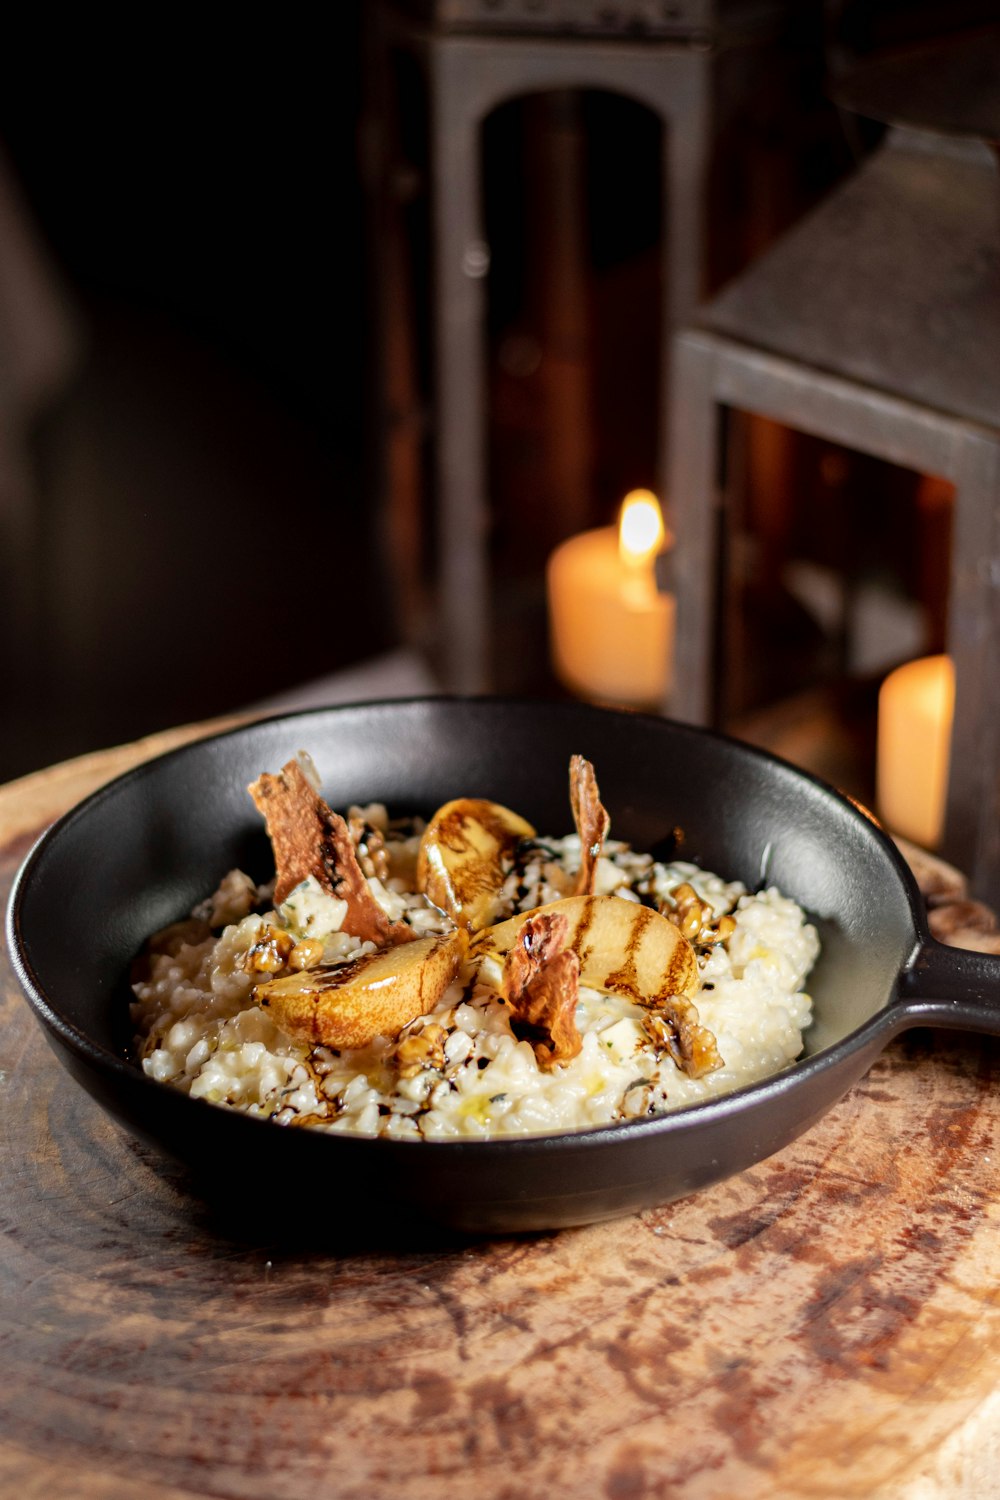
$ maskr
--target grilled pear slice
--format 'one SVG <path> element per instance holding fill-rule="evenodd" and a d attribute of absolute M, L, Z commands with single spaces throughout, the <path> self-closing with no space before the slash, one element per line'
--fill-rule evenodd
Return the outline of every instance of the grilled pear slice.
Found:
<path fill-rule="evenodd" d="M 417 862 L 417 888 L 460 927 L 475 930 L 488 926 L 498 910 L 500 889 L 506 872 L 504 866 L 521 839 L 534 837 L 535 829 L 519 815 L 493 801 L 467 798 L 446 802 L 434 815 L 421 838 Z"/>
<path fill-rule="evenodd" d="M 479 962 L 481 975 L 499 990 L 504 956 L 519 940 L 525 921 L 544 913 L 563 914 L 568 922 L 567 946 L 577 953 L 580 963 L 580 983 L 596 990 L 620 995 L 646 1008 L 655 1008 L 665 998 L 695 995 L 700 979 L 694 950 L 675 925 L 658 912 L 615 895 L 597 896 L 572 896 L 513 917 L 478 934 L 473 941 L 472 958 Z"/>
<path fill-rule="evenodd" d="M 468 944 L 467 934 L 460 929 L 443 937 L 428 937 L 389 947 L 343 964 L 311 968 L 254 986 L 253 997 L 289 1037 L 310 1046 L 321 1044 L 338 1049 L 367 1047 L 378 1036 L 395 1037 L 408 1023 L 433 1010 L 464 967 Z"/>
<path fill-rule="evenodd" d="M 644 1027 L 656 1045 L 668 1052 L 677 1066 L 691 1077 L 698 1077 L 723 1065 L 713 1033 L 700 1023 L 699 1013 L 691 998 L 699 987 L 699 973 L 694 949 L 673 923 L 657 912 L 621 897 L 577 895 L 525 912 L 474 936 L 471 954 L 482 978 L 502 992 L 505 954 L 520 941 L 526 925 L 543 914 L 563 914 L 567 921 L 566 948 L 576 953 L 580 964 L 579 983 L 603 992 L 622 996 L 644 1009 Z"/>

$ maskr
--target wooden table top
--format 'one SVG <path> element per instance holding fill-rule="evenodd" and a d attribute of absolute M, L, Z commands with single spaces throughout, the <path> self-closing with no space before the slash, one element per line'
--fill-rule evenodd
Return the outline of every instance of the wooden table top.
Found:
<path fill-rule="evenodd" d="M 273 1204 L 274 1236 L 255 1242 L 191 1195 L 183 1171 L 122 1133 L 56 1063 L 17 989 L 4 953 L 0 963 L 0 1288 L 0 1493 L 34 1500 L 211 1497 L 456 1497 L 726 1497 L 969 1497 L 1000 1495 L 1000 1043 L 993 1039 L 915 1032 L 890 1047 L 864 1081 L 798 1143 L 741 1176 L 668 1207 L 595 1227 L 506 1239 L 374 1245 L 349 1230 L 332 1246 L 309 1242 L 307 1205 Z M 72 763 L 0 789 L 0 884 L 5 892 L 35 833 L 91 788 L 148 755 L 200 732 L 196 727 Z M 942 933 L 998 949 L 988 916 L 966 900 L 959 876 L 913 853 Z"/>

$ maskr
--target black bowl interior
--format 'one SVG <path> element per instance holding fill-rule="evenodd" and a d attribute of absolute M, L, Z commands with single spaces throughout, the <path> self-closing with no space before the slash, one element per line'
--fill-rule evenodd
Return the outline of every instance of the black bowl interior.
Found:
<path fill-rule="evenodd" d="M 331 806 L 379 799 L 396 812 L 431 812 L 441 802 L 460 795 L 488 797 L 517 809 L 546 833 L 571 830 L 567 768 L 572 752 L 593 760 L 614 834 L 643 849 L 670 844 L 675 828 L 684 831 L 678 854 L 750 887 L 774 883 L 805 906 L 820 928 L 824 951 L 811 986 L 817 1012 L 807 1047 L 811 1054 L 846 1037 L 887 1004 L 914 942 L 914 891 L 892 846 L 869 821 L 830 789 L 771 757 L 722 737 L 655 718 L 597 710 L 582 705 L 437 699 L 340 708 L 268 720 L 177 751 L 127 774 L 70 813 L 35 851 L 16 893 L 12 921 L 15 944 L 42 1017 L 86 1039 L 88 1045 L 121 1056 L 123 975 L 148 934 L 189 911 L 235 865 L 262 879 L 270 873 L 270 849 L 245 787 L 264 769 L 275 770 L 301 747 L 314 755 Z"/>

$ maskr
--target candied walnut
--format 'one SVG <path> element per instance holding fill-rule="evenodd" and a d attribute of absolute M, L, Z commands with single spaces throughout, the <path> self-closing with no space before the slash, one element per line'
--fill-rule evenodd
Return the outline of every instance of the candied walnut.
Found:
<path fill-rule="evenodd" d="M 680 996 L 658 1001 L 656 1009 L 648 1011 L 643 1020 L 644 1027 L 655 1045 L 666 1051 L 679 1069 L 695 1079 L 724 1065 L 714 1034 L 700 1023 L 696 1007 Z"/>
<path fill-rule="evenodd" d="M 414 933 L 403 923 L 392 923 L 370 891 L 346 822 L 330 809 L 311 784 L 300 760 L 292 759 L 275 775 L 264 773 L 247 789 L 265 820 L 274 851 L 277 873 L 274 898 L 279 905 L 297 885 L 311 875 L 330 894 L 347 902 L 344 929 L 363 941 L 371 941 L 380 946 L 412 940 Z"/>
<path fill-rule="evenodd" d="M 581 844 L 581 863 L 573 894 L 593 894 L 598 860 L 610 827 L 609 815 L 601 803 L 593 765 L 580 755 L 572 755 L 570 763 L 570 797 L 573 816 Z"/>
<path fill-rule="evenodd" d="M 688 882 L 683 882 L 674 888 L 671 894 L 673 905 L 665 904 L 661 907 L 664 913 L 680 930 L 687 940 L 693 942 L 699 937 L 712 915 L 711 907 L 700 899 L 692 886 Z"/>
<path fill-rule="evenodd" d="M 710 939 L 713 943 L 726 942 L 736 930 L 736 920 L 732 915 L 726 914 L 719 918 L 714 928 L 709 932 Z"/>
<path fill-rule="evenodd" d="M 297 971 L 315 967 L 321 963 L 324 955 L 324 943 L 316 938 L 304 938 L 296 942 L 290 953 L 288 960 L 289 967 Z"/>
<path fill-rule="evenodd" d="M 240 962 L 244 970 L 250 973 L 276 973 L 287 963 L 295 948 L 295 940 L 286 932 L 266 923 L 261 926 L 260 934 L 243 956 Z"/>
<path fill-rule="evenodd" d="M 688 882 L 682 882 L 671 893 L 673 905 L 666 902 L 660 903 L 660 911 L 679 928 L 685 938 L 690 942 L 709 946 L 728 941 L 736 927 L 735 917 L 727 913 L 714 922 L 714 913 L 711 904 L 702 900 Z"/>
<path fill-rule="evenodd" d="M 390 874 L 389 859 L 383 834 L 361 816 L 349 816 L 347 826 L 357 854 L 358 861 L 365 876 L 385 882 Z"/>
<path fill-rule="evenodd" d="M 568 947 L 569 925 L 565 915 L 540 912 L 524 921 L 518 940 L 505 957 L 501 989 L 511 1008 L 511 1027 L 517 1037 L 531 1043 L 538 1065 L 546 1071 L 569 1061 L 581 1052 L 582 1042 L 575 1020 L 579 989 L 580 962 L 576 953 Z"/>
<path fill-rule="evenodd" d="M 448 1036 L 445 1028 L 435 1023 L 429 1023 L 420 1032 L 406 1037 L 398 1044 L 395 1056 L 400 1079 L 409 1079 L 428 1069 L 443 1070 L 446 1063 L 444 1044 Z"/>

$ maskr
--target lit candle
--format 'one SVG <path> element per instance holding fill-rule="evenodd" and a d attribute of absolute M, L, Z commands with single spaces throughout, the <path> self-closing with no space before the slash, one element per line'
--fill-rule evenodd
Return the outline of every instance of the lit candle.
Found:
<path fill-rule="evenodd" d="M 660 506 L 649 491 L 633 491 L 624 500 L 618 525 L 581 533 L 559 546 L 549 558 L 547 580 L 553 665 L 559 677 L 572 691 L 586 698 L 630 706 L 659 706 L 668 690 L 671 670 L 675 600 L 657 591 L 654 571 L 655 557 L 663 548 L 665 534 Z"/>
<path fill-rule="evenodd" d="M 930 850 L 939 844 L 943 829 L 954 702 L 954 669 L 950 658 L 943 655 L 914 660 L 888 675 L 879 692 L 877 752 L 877 798 L 881 816 L 891 830 Z"/>

